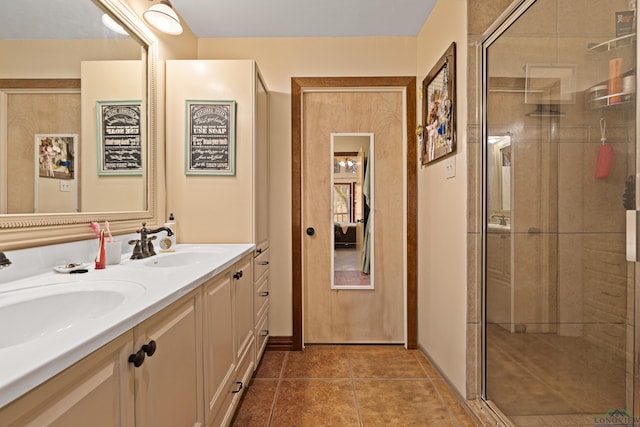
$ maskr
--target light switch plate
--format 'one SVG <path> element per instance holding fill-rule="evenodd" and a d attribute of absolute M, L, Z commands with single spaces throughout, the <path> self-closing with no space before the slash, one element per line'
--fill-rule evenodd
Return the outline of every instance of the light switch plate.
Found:
<path fill-rule="evenodd" d="M 59 191 L 62 192 L 70 192 L 71 190 L 71 185 L 70 181 L 66 180 L 60 180 L 59 187 Z"/>
<path fill-rule="evenodd" d="M 448 178 L 452 178 L 456 176 L 456 166 L 455 157 L 450 157 L 446 159 L 445 160 L 445 178 L 450 179 Z"/>

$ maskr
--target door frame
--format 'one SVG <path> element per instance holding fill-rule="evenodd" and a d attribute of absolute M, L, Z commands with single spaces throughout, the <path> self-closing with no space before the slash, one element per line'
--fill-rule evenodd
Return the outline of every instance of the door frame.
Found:
<path fill-rule="evenodd" d="M 406 172 L 406 223 L 406 247 L 407 257 L 405 315 L 406 323 L 405 327 L 406 345 L 408 349 L 417 349 L 417 144 L 415 140 L 416 118 L 416 76 L 402 76 L 398 77 L 291 77 L 292 154 L 292 314 L 293 332 L 291 350 L 303 350 L 303 297 L 302 250 L 303 227 L 302 216 L 302 122 L 303 118 L 302 99 L 305 90 L 335 88 L 350 92 L 355 88 L 399 88 L 405 90 L 405 113 L 406 119 L 405 128 L 407 145 Z"/>

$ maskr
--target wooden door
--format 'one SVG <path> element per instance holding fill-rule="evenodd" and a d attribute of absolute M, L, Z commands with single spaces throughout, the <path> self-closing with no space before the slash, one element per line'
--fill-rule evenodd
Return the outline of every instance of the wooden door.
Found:
<path fill-rule="evenodd" d="M 305 231 L 302 240 L 302 273 L 304 301 L 303 313 L 304 343 L 404 343 L 404 224 L 403 155 L 403 92 L 363 90 L 359 92 L 310 92 L 303 95 L 302 176 L 302 224 Z M 331 237 L 334 230 L 331 205 L 331 172 L 333 168 L 333 154 L 331 148 L 331 133 L 374 133 L 375 185 L 375 242 L 373 266 L 375 279 L 374 288 L 365 290 L 331 289 L 331 260 L 334 250 L 331 246 Z"/>

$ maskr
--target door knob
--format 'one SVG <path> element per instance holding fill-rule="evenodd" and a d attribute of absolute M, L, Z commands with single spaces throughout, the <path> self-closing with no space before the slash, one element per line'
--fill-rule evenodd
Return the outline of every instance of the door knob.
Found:
<path fill-rule="evenodd" d="M 307 235 L 311 236 L 315 234 L 315 229 L 312 227 L 308 227 L 306 230 Z"/>

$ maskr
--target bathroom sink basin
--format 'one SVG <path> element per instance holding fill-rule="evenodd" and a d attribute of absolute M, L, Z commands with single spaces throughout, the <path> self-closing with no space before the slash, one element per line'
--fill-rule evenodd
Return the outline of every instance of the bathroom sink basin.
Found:
<path fill-rule="evenodd" d="M 512 227 L 508 224 L 503 224 L 505 225 L 499 224 L 488 223 L 488 229 L 490 230 L 494 230 L 509 231 L 511 228 Z"/>
<path fill-rule="evenodd" d="M 0 293 L 0 324 L 4 325 L 2 334 L 0 334 L 0 349 L 10 347 L 52 334 L 56 334 L 95 319 L 105 316 L 124 304 L 144 294 L 145 287 L 135 282 L 99 280 L 101 281 L 81 281 L 65 283 L 59 283 Z"/>
<path fill-rule="evenodd" d="M 166 254 L 154 257 L 143 264 L 150 267 L 159 267 L 163 268 L 174 267 L 186 267 L 204 263 L 207 264 L 211 264 L 215 261 L 216 253 L 200 252 L 175 252 L 177 253 Z"/>

